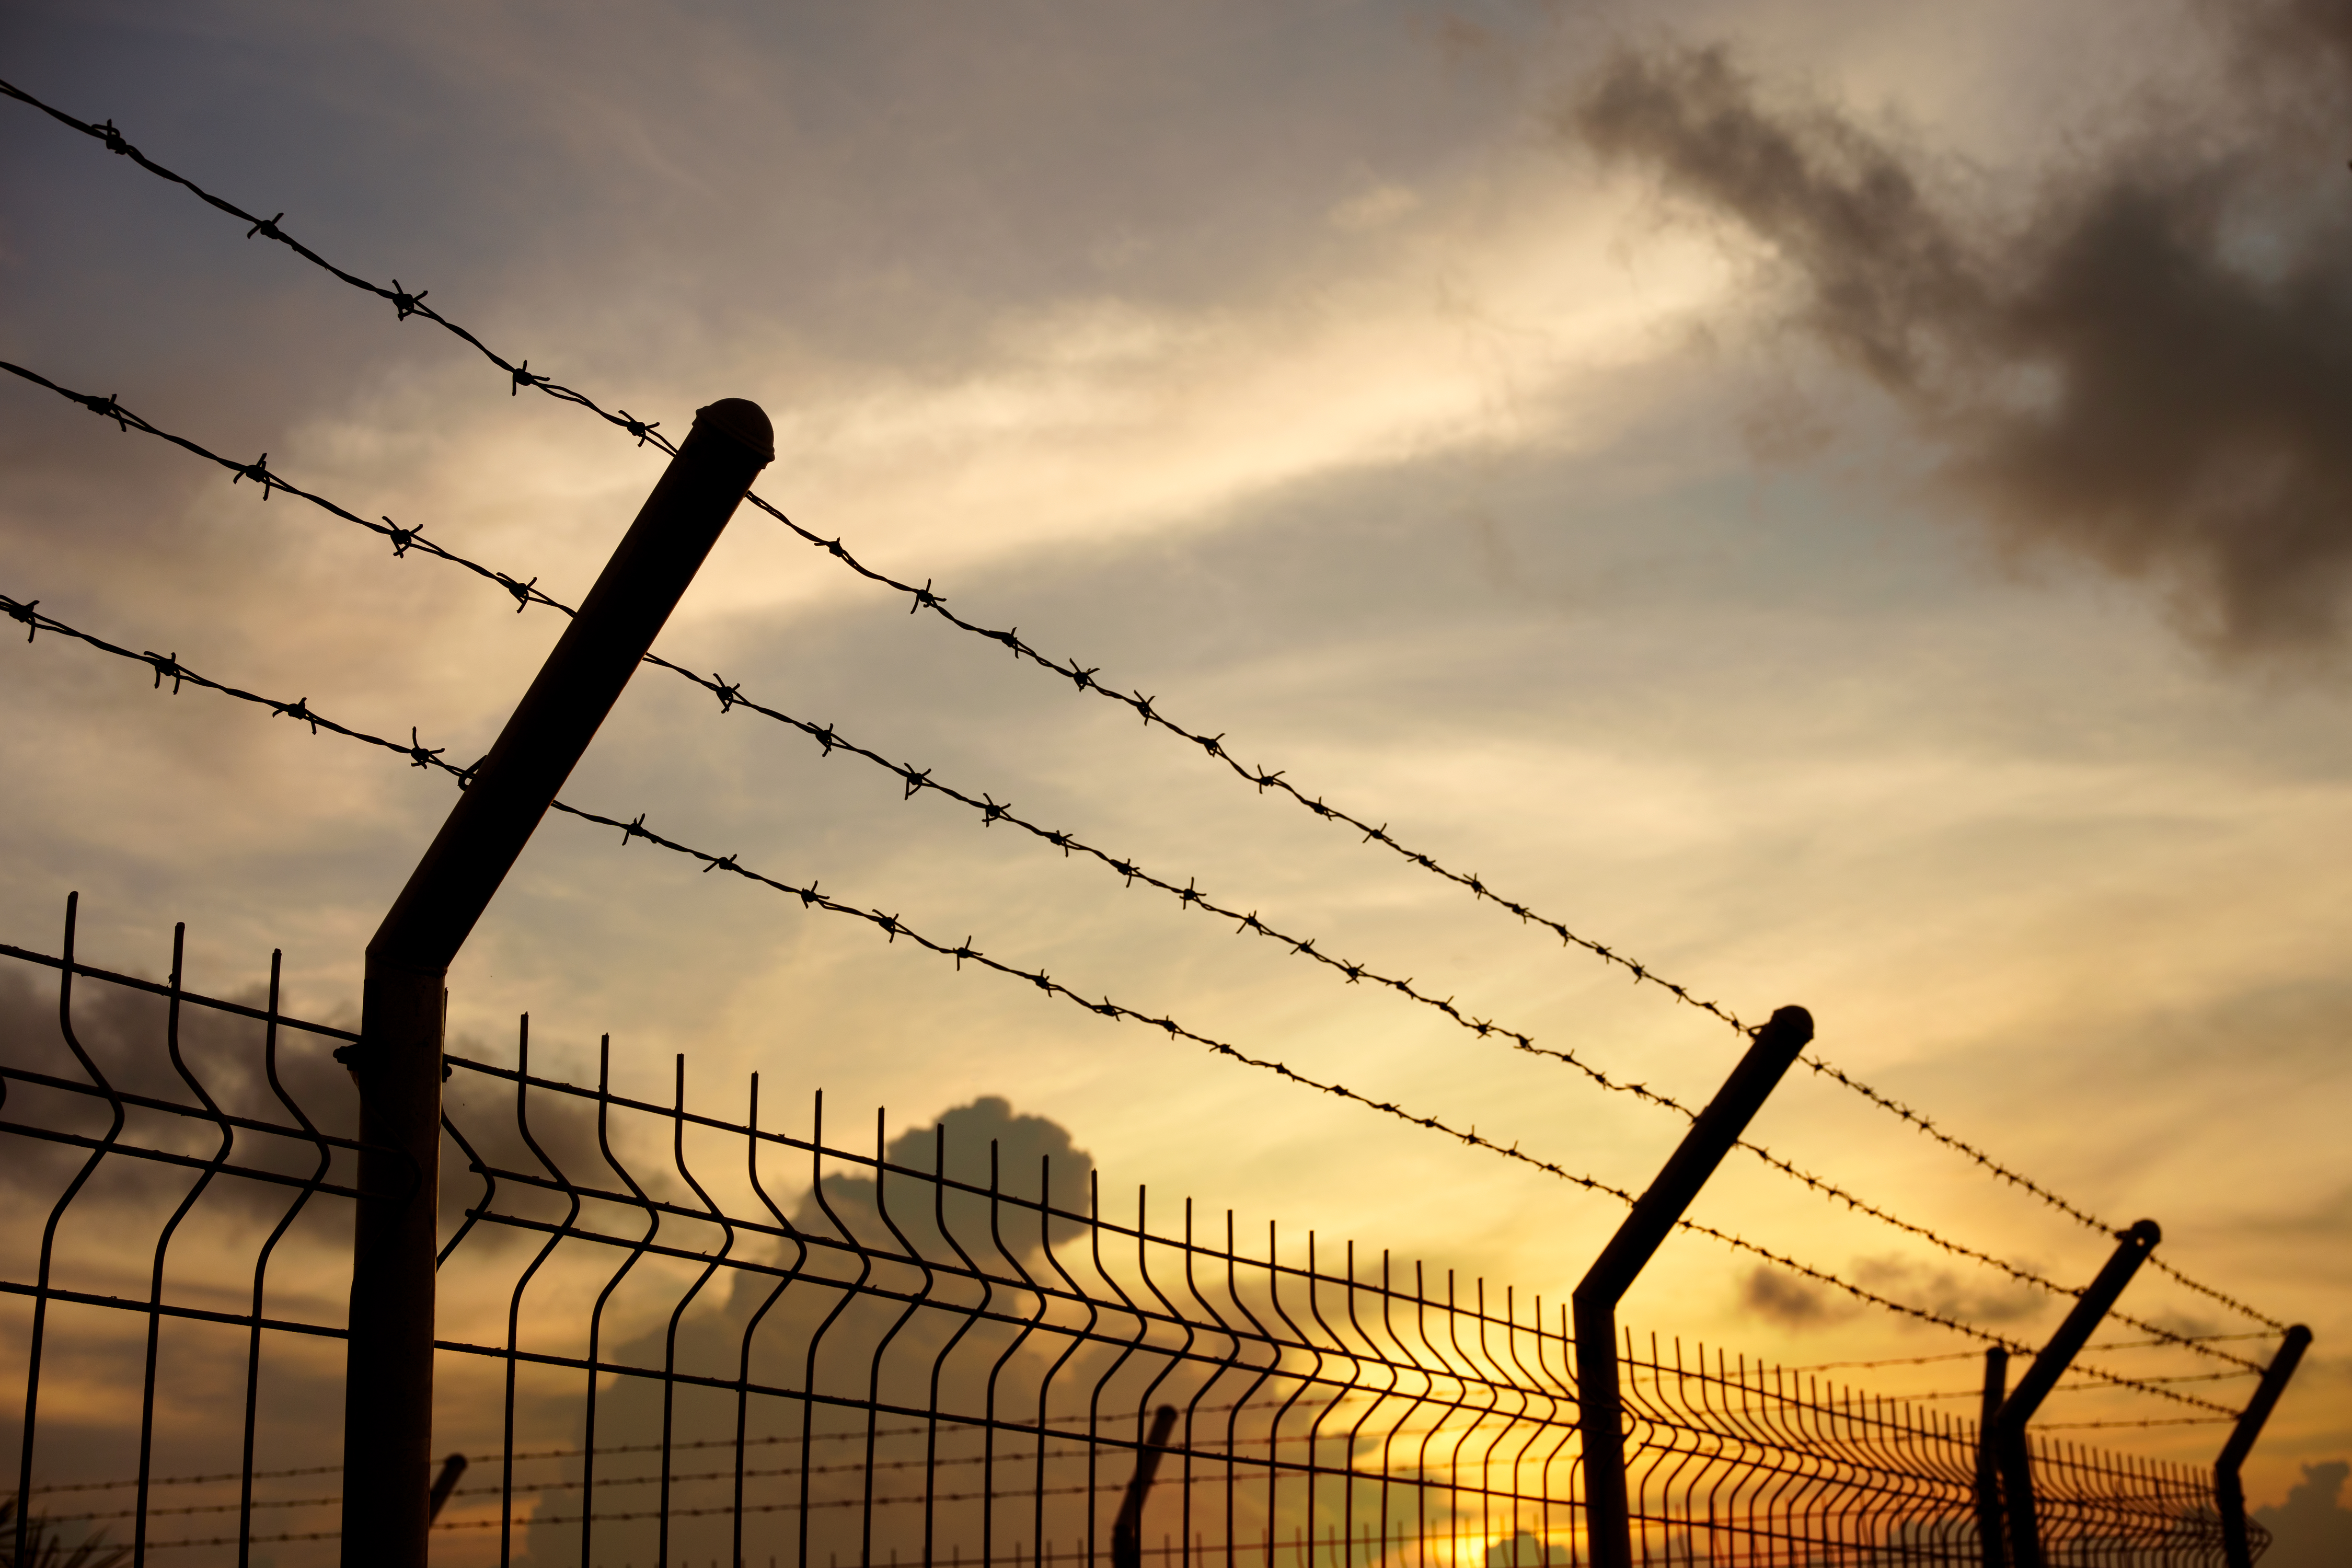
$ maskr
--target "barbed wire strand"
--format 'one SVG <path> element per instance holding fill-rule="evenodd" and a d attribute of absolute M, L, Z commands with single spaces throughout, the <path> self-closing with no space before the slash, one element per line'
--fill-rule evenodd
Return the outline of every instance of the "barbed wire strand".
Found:
<path fill-rule="evenodd" d="M 2255 1375 L 2252 1372 L 2236 1372 L 2142 1378 L 2139 1382 L 2153 1385 L 2168 1385 L 2188 1383 L 2217 1381 Z M 1983 1391 L 1980 1387 L 1968 1389 L 1907 1393 L 1889 1397 L 1917 1400 L 1979 1397 Z M 2104 1391 L 2105 1385 L 2095 1382 L 2068 1381 L 2056 1383 L 2051 1392 Z"/>
<path fill-rule="evenodd" d="M 868 1435 L 863 1426 L 845 1431 L 755 1436 L 649 1443 L 612 1445 L 593 1448 L 593 1453 L 600 1458 L 626 1454 L 693 1451 L 741 1447 L 795 1447 L 823 1442 L 864 1442 Z M 1196 1406 L 1196 1415 L 1223 1414 L 1249 1410 L 1290 1410 L 1307 1415 L 1342 1407 L 1353 1391 L 1341 1391 L 1339 1396 L 1323 1403 L 1303 1402 L 1292 1406 L 1285 1400 L 1232 1401 Z M 142 1484 L 136 1477 L 110 1480 L 34 1487 L 31 1495 L 128 1489 Z M 149 1487 L 207 1484 L 241 1480 L 245 1471 L 147 1479 Z M 337 1464 L 251 1472 L 254 1479 L 289 1479 L 342 1473 L 343 1466 Z M 517 1462 L 583 1458 L 593 1451 L 577 1447 L 519 1451 L 508 1457 Z M 875 1428 L 871 1436 L 882 1438 L 929 1435 L 934 1426 L 928 1425 Z M 1048 1415 L 1048 1423 L 1077 1424 L 1090 1419 L 1087 1412 L 1072 1410 Z M 972 1424 L 948 1417 L 948 1434 L 974 1435 Z M 461 1489 L 455 1496 L 501 1489 Z M 1049 1431 L 1047 1437 L 1062 1441 L 1077 1441 Z"/>
<path fill-rule="evenodd" d="M 1605 945 L 1580 935 L 1560 921 L 1493 891 L 1477 873 L 1460 873 L 1391 837 L 1387 829 L 1306 794 L 1277 771 L 1246 768 L 1223 747 L 1223 735 L 1194 731 L 1157 712 L 1154 697 L 1116 689 L 1095 679 L 1100 669 L 1051 658 L 1019 638 L 1017 627 L 1001 631 L 971 622 L 949 610 L 929 579 L 919 588 L 864 565 L 835 538 L 827 541 L 755 493 L 745 498 L 813 546 L 824 550 L 857 574 L 910 597 L 909 614 L 927 608 L 961 630 L 1004 646 L 1013 655 L 1134 710 L 1148 728 L 1155 724 L 1198 746 L 1260 792 L 1274 788 L 1321 818 L 1350 826 L 1412 862 L 1555 934 L 1563 942 L 1627 971 L 1637 984 L 1651 983 L 1740 1032 L 1746 1029 L 1736 1014 Z M 0 79 L 0 91 L 103 143 L 151 173 L 184 188 L 215 209 L 250 226 L 247 236 L 271 238 L 346 284 L 392 303 L 400 321 L 421 316 L 459 337 L 509 375 L 511 394 L 528 386 L 589 411 L 645 444 L 674 455 L 677 446 L 652 423 L 622 410 L 607 410 L 587 395 L 499 354 L 471 332 L 423 302 L 427 290 L 407 291 L 395 278 L 389 289 L 340 268 L 282 229 L 283 211 L 263 220 L 139 153 L 111 123 L 87 123 Z M 1800 1058 L 1810 1069 L 1886 1111 L 1985 1171 L 2091 1229 L 2115 1235 L 2117 1229 L 1967 1142 L 1947 1132 L 1924 1114 L 1809 1051 Z M 2154 1258 L 2155 1269 L 2186 1289 L 2281 1331 L 2284 1323 Z M 527 605 L 528 584 L 506 584 Z"/>
<path fill-rule="evenodd" d="M 952 958 L 959 972 L 968 963 L 1026 983 L 1099 1016 L 1147 1025 L 1233 1061 L 1266 1071 L 1297 1086 L 1340 1099 L 1519 1163 L 1632 1207 L 1634 1194 L 1482 1135 L 1474 1123 L 1467 1130 L 1312 1076 L 1181 1026 L 1171 1016 L 1155 1016 L 1105 997 L 1096 1002 L 1050 975 L 990 957 L 965 941 L 955 945 L 935 941 L 908 925 L 899 913 L 858 908 L 822 892 L 816 882 L 803 888 L 742 866 L 733 854 L 719 856 L 668 838 L 645 826 L 645 813 L 625 821 L 558 800 L 550 808 L 573 818 L 622 831 L 624 847 L 638 839 L 701 863 L 704 871 L 723 869 L 814 908 L 870 923 L 893 944 L 901 937 L 938 956 Z M 175 696 L 184 684 L 197 686 L 310 724 L 313 735 L 321 729 L 407 758 L 414 766 L 446 773 L 463 785 L 474 771 L 444 761 L 441 748 L 425 748 L 413 727 L 408 745 L 341 724 L 310 709 L 305 699 L 286 702 L 230 686 L 192 671 L 173 654 L 136 652 L 71 626 L 37 608 L 37 603 L 0 595 L 0 611 L 27 626 L 28 639 L 46 629 L 152 670 L 155 689 L 169 677 Z M 1676 1226 L 1888 1311 L 2016 1351 L 2030 1352 L 2031 1346 L 1933 1310 L 1901 1302 L 1721 1228 L 1684 1217 Z M 2147 1382 L 2084 1364 L 2076 1369 L 2086 1377 L 2166 1399 L 2227 1414 L 2223 1406 Z"/>
<path fill-rule="evenodd" d="M 1786 1371 L 1820 1371 L 1851 1369 L 1870 1369 L 1926 1364 L 1981 1357 L 1982 1351 L 1964 1351 L 1912 1356 L 1837 1361 L 1787 1366 Z M 2268 1339 L 2273 1336 L 2263 1331 L 2206 1334 L 2094 1342 L 2084 1347 L 2087 1352 L 2142 1348 L 2176 1348 L 2182 1339 L 2201 1342 Z M 2248 1363 L 2250 1368 L 2259 1369 L 2259 1363 Z"/>
<path fill-rule="evenodd" d="M 842 735 L 834 724 L 816 725 L 756 700 L 719 676 L 707 677 L 650 651 L 644 659 L 715 696 L 723 715 L 740 707 L 796 731 L 820 745 L 826 756 L 842 750 L 898 778 L 908 800 L 928 789 L 980 814 L 984 827 L 1003 820 L 1069 856 L 1079 853 L 1122 877 L 1129 887 L 1139 880 L 1177 900 L 1180 908 L 1236 921 L 1236 930 L 1283 944 L 1292 954 L 1308 957 L 1355 984 L 1367 980 L 1440 1013 L 1480 1038 L 1500 1040 L 1516 1051 L 1564 1064 L 1606 1091 L 1628 1094 L 1695 1121 L 1696 1111 L 1644 1083 L 1617 1079 L 1570 1051 L 1538 1046 L 1528 1034 L 1463 1011 L 1451 995 L 1441 999 L 1401 980 L 1321 951 L 1315 939 L 1297 937 L 1199 891 L 1193 878 L 1181 886 L 1059 829 L 1046 829 L 984 793 L 977 797 L 910 764 L 896 762 Z M 122 405 L 116 396 L 78 393 L 23 366 L 0 361 L 1 369 L 116 421 L 119 427 L 155 437 L 233 473 L 233 482 L 248 478 L 310 502 L 330 514 L 392 541 L 396 558 L 414 549 L 496 584 L 523 609 L 535 603 L 572 617 L 573 607 L 514 575 L 483 564 L 384 520 L 379 523 L 266 468 L 266 459 L 247 466 L 157 425 Z M 2021 1283 L 2063 1296 L 2079 1296 L 2079 1288 L 2070 1287 L 1890 1212 L 1744 1138 L 1736 1145 L 1767 1165 L 1835 1203 L 1955 1256 L 1995 1269 Z M 2126 1314 L 2118 1320 L 2200 1353 L 2250 1366 L 2254 1364 Z"/>

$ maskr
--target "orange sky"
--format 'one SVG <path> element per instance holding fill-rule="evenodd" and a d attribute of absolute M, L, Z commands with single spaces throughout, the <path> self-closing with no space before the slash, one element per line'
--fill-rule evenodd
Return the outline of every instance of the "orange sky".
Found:
<path fill-rule="evenodd" d="M 2233 42 L 2173 7 L 2001 5 L 1938 12 L 1786 0 L 1642 9 L 1421 5 L 572 13 L 516 4 L 345 14 L 261 4 L 113 14 L 26 7 L 3 24 L 8 79 L 260 213 L 358 274 L 413 288 L 508 355 L 677 431 L 718 395 L 761 400 L 779 431 L 761 494 L 871 563 L 1100 677 L 1451 865 L 1754 1018 L 1801 1001 L 1821 1020 L 1821 1052 L 2116 1224 L 2158 1218 L 2173 1264 L 2319 1336 L 2248 1478 L 2257 1503 L 2352 1446 L 2352 1163 L 2342 954 L 2352 907 L 2330 850 L 2352 826 L 2345 661 L 2331 621 L 2229 620 L 2228 550 L 2133 502 L 2090 531 L 1985 478 L 1989 420 L 2042 416 L 2053 335 L 2003 359 L 1969 324 L 2022 320 L 1892 298 L 1950 380 L 1873 378 L 1825 301 L 1850 249 L 1810 253 L 1785 212 L 1673 173 L 1655 139 L 1603 160 L 1574 111 L 1622 50 L 1725 42 L 1772 115 L 1858 167 L 1886 148 L 1935 203 L 2032 246 L 2126 155 L 2205 157 L 2249 195 L 2207 234 L 2214 273 L 2275 304 L 2347 194 L 2273 126 Z M 453 1032 L 495 1055 L 528 1008 L 544 1050 L 584 1071 L 599 1033 L 656 1095 L 676 1049 L 721 1107 L 748 1073 L 914 1124 L 986 1093 L 1064 1124 L 1108 1176 L 1564 1297 L 1622 1211 L 1542 1175 L 1234 1066 L 570 821 L 548 823 L 452 974 Z M 820 723 L 1629 1079 L 1702 1101 L 1736 1056 L 1727 1028 L 1228 773 L 1162 731 L 927 616 L 746 510 L 658 647 Z M 658 455 L 331 279 L 24 106 L 5 103 L 0 354 L 577 601 L 658 469 Z M 566 797 L 1195 1029 L 1624 1186 L 1647 1180 L 1679 1123 L 1006 830 L 650 673 L 632 688 Z M 73 888 L 94 963 L 154 973 L 184 918 L 199 989 L 247 986 L 283 946 L 295 1010 L 349 1012 L 362 944 L 449 801 L 445 780 L 43 638 L 1 655 L 0 937 L 47 949 Z M 89 631 L 369 729 L 478 756 L 559 629 L 557 617 L 12 381 L 0 387 L 0 590 Z M 1760 1140 L 1894 1211 L 2065 1281 L 2089 1278 L 2106 1244 L 1808 1073 L 1767 1108 Z M 1697 1215 L 1846 1278 L 2032 1340 L 2060 1309 L 1735 1160 Z M 1628 1321 L 1801 1363 L 1967 1350 L 1950 1336 L 1759 1283 L 1746 1258 L 1685 1237 L 1637 1288 Z M 2126 1305 L 2191 1332 L 2252 1326 L 2153 1277 Z M 2344 515 L 2319 510 L 2289 584 L 2326 606 Z M 2129 1450 L 2204 1463 L 2219 1427 L 2109 1434 Z M 1875 1374 L 1890 1393 L 1967 1385 L 1960 1363 Z M 2078 1395 L 2080 1419 L 2171 1413 L 2123 1396 Z"/>

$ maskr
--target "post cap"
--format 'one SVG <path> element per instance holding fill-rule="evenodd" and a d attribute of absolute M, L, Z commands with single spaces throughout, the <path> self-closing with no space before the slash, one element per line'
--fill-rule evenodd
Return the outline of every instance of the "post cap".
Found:
<path fill-rule="evenodd" d="M 707 426 L 731 438 L 761 457 L 763 463 L 773 460 L 775 454 L 772 422 L 758 404 L 740 398 L 723 398 L 696 411 L 696 427 Z"/>

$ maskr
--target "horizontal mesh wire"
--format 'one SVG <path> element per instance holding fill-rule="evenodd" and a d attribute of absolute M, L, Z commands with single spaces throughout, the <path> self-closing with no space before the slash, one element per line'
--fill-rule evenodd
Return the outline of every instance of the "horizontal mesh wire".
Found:
<path fill-rule="evenodd" d="M 1539 1568 L 1585 1563 L 1571 1346 L 1562 1309 L 1442 1272 L 1121 1190 L 1004 1109 L 912 1131 L 761 1103 L 755 1078 L 730 1115 L 715 1114 L 677 1059 L 668 1104 L 616 1093 L 605 1048 L 593 1085 L 534 1070 L 527 1021 L 511 1067 L 452 1056 L 446 1087 L 436 1449 L 468 1457 L 436 1524 L 436 1556 L 452 1563 L 756 1564 L 1262 1563 L 1285 1568 Z M 227 1002 L 159 983 L 75 963 L 69 913 L 66 959 L 0 948 L 0 1169 L 14 1190 L 0 1228 L 0 1292 L 25 1401 L 16 1466 L 27 1562 L 89 1537 L 180 1563 L 325 1564 L 336 1556 L 355 1094 L 334 1053 L 352 1033 L 283 1016 L 275 988 Z M 1638 1561 L 1647 1563 L 1978 1563 L 1973 1424 L 1766 1367 L 1629 1343 L 1622 1363 Z M 2039 1448 L 2043 1531 L 2053 1565 L 2221 1561 L 2209 1488 L 2194 1472 L 2063 1445 Z M 1114 1525 L 1146 1450 L 1156 1471 L 1133 1538 L 1115 1555 Z"/>

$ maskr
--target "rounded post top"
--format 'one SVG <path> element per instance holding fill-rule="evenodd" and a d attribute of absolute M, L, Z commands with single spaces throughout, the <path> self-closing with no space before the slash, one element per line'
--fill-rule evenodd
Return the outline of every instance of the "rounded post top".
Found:
<path fill-rule="evenodd" d="M 695 422 L 698 428 L 707 426 L 731 438 L 758 455 L 763 462 L 772 461 L 775 455 L 772 423 L 761 405 L 744 398 L 723 398 L 697 410 Z"/>
<path fill-rule="evenodd" d="M 2152 1219 L 2140 1219 L 2122 1234 L 2124 1238 L 2139 1243 L 2143 1247 L 2151 1248 L 2160 1243 L 2162 1237 L 2160 1226 Z"/>

